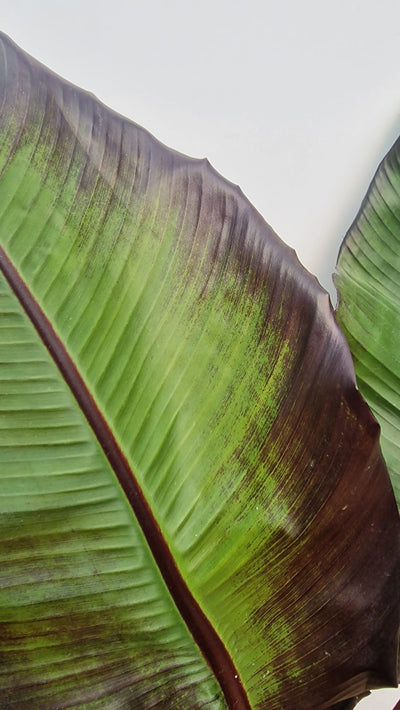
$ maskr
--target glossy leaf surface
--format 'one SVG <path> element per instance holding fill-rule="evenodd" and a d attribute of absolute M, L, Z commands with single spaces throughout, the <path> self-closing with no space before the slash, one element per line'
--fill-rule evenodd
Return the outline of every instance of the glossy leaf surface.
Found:
<path fill-rule="evenodd" d="M 377 426 L 356 388 L 349 350 L 335 322 L 327 296 L 235 187 L 216 174 L 206 161 L 195 161 L 166 149 L 146 132 L 44 69 L 3 37 L 1 41 L 0 260 L 3 277 L 1 476 L 3 481 L 3 591 L 0 599 L 3 670 L 0 682 L 10 707 L 36 707 L 151 708 L 327 708 L 378 684 L 395 684 L 398 622 L 399 522 L 393 495 L 379 448 Z"/>
<path fill-rule="evenodd" d="M 362 393 L 369 403 L 382 428 L 382 447 L 395 490 L 397 502 L 400 506 L 400 140 L 398 140 L 381 163 L 355 220 L 344 240 L 339 256 L 335 280 L 339 295 L 338 318 L 346 334 L 354 359 L 358 383 Z"/>

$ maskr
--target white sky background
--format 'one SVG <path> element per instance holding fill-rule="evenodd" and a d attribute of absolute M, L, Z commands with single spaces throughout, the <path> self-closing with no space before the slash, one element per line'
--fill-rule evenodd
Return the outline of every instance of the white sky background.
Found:
<path fill-rule="evenodd" d="M 108 105 L 142 125 L 169 146 L 195 157 L 208 157 L 216 169 L 240 187 L 282 238 L 296 249 L 300 259 L 333 294 L 331 280 L 341 239 L 355 215 L 378 163 L 400 133 L 400 0 L 245 0 L 67 0 L 0 0 L 1 27 L 16 43 L 65 78 L 91 91 Z M 400 695 L 397 691 L 380 692 L 359 705 L 360 710 L 391 710 Z"/>

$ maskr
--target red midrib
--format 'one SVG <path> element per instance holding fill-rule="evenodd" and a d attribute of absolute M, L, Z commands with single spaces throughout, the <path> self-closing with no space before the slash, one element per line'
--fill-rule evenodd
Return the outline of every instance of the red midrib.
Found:
<path fill-rule="evenodd" d="M 69 387 L 92 429 L 104 453 L 116 475 L 138 521 L 161 574 L 180 613 L 221 687 L 230 710 L 250 710 L 250 704 L 232 659 L 220 638 L 189 590 L 177 567 L 174 559 L 155 518 L 130 466 L 107 423 L 63 344 L 36 300 L 3 249 L 0 246 L 0 268 L 6 279 L 41 338 Z"/>

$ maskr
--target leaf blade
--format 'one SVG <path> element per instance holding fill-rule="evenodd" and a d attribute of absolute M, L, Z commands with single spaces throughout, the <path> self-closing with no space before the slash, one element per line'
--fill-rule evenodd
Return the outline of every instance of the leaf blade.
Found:
<path fill-rule="evenodd" d="M 400 303 L 398 284 L 398 275 L 400 267 L 399 230 L 400 223 L 399 200 L 400 192 L 399 141 L 397 141 L 379 166 L 358 214 L 343 242 L 339 256 L 335 281 L 339 293 L 338 318 L 348 338 L 353 354 L 360 389 L 368 401 L 382 428 L 382 447 L 392 480 L 398 504 L 400 499 L 399 467 L 400 401 L 399 397 L 400 369 L 399 351 Z"/>
<path fill-rule="evenodd" d="M 17 352 L 10 360 L 18 365 L 16 377 L 9 364 L 1 366 L 2 401 L 7 405 L 7 416 L 1 427 L 2 510 L 1 541 L 0 609 L 2 626 L 1 655 L 8 660 L 0 672 L 1 695 L 9 707 L 70 707 L 106 707 L 112 697 L 114 703 L 153 702 L 163 697 L 168 705 L 168 692 L 182 704 L 194 703 L 195 707 L 225 707 L 217 687 L 172 604 L 137 525 L 101 452 L 67 388 L 2 277 L 0 283 L 2 319 L 1 332 L 3 345 L 15 349 L 15 332 L 18 336 Z M 37 363 L 40 371 L 31 376 L 30 362 Z M 22 400 L 28 409 L 30 429 L 26 427 L 27 411 L 18 405 Z M 20 378 L 20 362 L 29 376 Z M 51 413 L 51 427 L 43 413 Z M 26 479 L 31 485 L 26 495 Z M 10 401 L 10 384 L 14 394 Z"/>
<path fill-rule="evenodd" d="M 163 148 L 144 131 L 109 112 L 92 98 L 61 82 L 30 60 L 19 57 L 23 79 L 20 110 L 9 100 L 13 120 L 4 111 L 5 137 L 16 116 L 23 122 L 3 149 L 1 241 L 70 354 L 129 461 L 185 581 L 234 658 L 253 707 L 279 708 L 295 701 L 299 707 L 328 706 L 383 681 L 394 682 L 398 598 L 394 590 L 398 557 L 398 519 L 378 449 L 376 428 L 354 387 L 354 376 L 347 347 L 334 322 L 327 297 L 235 188 L 219 178 L 204 162 L 193 161 Z M 382 654 L 371 650 L 374 623 L 384 639 Z M 383 555 L 365 565 L 377 538 Z M 322 540 L 323 555 L 315 557 L 316 541 Z M 333 597 L 325 579 L 335 580 Z M 30 98 L 30 84 L 38 87 Z M 356 483 L 351 470 L 360 471 Z M 341 536 L 344 524 L 349 538 Z"/>

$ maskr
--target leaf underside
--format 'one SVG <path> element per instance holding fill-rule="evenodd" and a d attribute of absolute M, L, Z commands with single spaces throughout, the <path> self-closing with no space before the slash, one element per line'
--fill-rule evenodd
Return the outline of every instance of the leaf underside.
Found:
<path fill-rule="evenodd" d="M 0 263 L 3 275 L 0 285 L 0 462 L 2 516 L 0 520 L 0 694 L 5 708 L 261 708 L 326 709 L 380 685 L 395 685 L 398 624 L 399 520 L 378 441 L 378 427 L 356 388 L 350 353 L 332 314 L 328 297 L 236 188 L 221 178 L 205 161 L 192 160 L 165 148 L 146 132 L 40 66 L 1 35 L 0 74 Z"/>
<path fill-rule="evenodd" d="M 359 213 L 347 234 L 340 250 L 335 281 L 339 296 L 338 319 L 346 335 L 353 355 L 358 384 L 381 426 L 381 444 L 399 507 L 400 505 L 400 281 L 400 140 L 398 140 L 381 163 L 370 186 Z"/>

